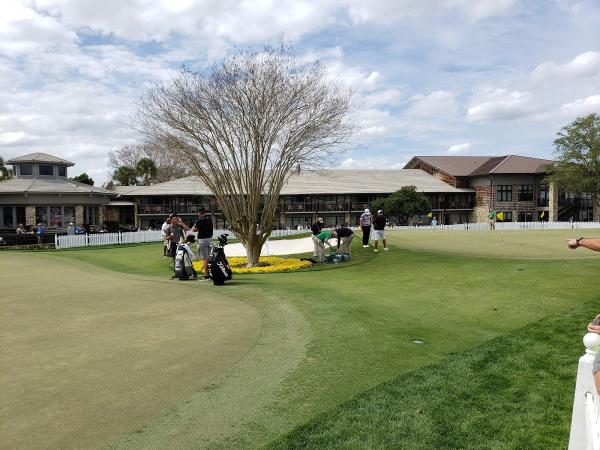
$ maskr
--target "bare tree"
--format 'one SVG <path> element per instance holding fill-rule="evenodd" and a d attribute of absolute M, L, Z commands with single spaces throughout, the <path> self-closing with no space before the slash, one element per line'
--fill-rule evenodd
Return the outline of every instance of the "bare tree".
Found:
<path fill-rule="evenodd" d="M 247 250 L 249 266 L 257 264 L 262 246 L 272 232 L 281 189 L 297 166 L 312 168 L 321 166 L 339 155 L 354 129 L 350 119 L 352 93 L 340 84 L 327 78 L 324 68 L 317 62 L 301 62 L 290 50 L 268 48 L 261 52 L 242 50 L 204 73 L 197 73 L 182 68 L 168 84 L 159 85 L 150 90 L 141 102 L 137 124 L 148 139 L 164 142 L 189 162 L 195 173 L 214 194 L 230 225 Z"/>
<path fill-rule="evenodd" d="M 141 160 L 148 159 L 152 160 L 156 167 L 156 172 L 150 177 L 145 177 L 145 183 L 159 183 L 187 176 L 191 174 L 187 165 L 177 157 L 176 153 L 169 149 L 165 143 L 157 142 L 128 145 L 109 153 L 109 160 L 114 172 L 122 166 L 136 168 Z"/>

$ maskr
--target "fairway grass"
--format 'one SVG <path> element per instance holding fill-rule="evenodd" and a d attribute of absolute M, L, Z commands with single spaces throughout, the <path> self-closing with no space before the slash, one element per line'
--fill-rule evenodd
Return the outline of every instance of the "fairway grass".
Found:
<path fill-rule="evenodd" d="M 375 253 L 355 243 L 353 265 L 325 266 L 294 273 L 237 276 L 221 288 L 206 283 L 169 281 L 169 258 L 162 258 L 160 244 L 106 249 L 85 249 L 43 253 L 43 257 L 58 267 L 74 265 L 91 274 L 96 272 L 155 285 L 185 289 L 191 300 L 201 301 L 217 292 L 240 302 L 260 315 L 261 333 L 242 358 L 181 401 L 173 401 L 140 427 L 134 426 L 113 443 L 116 448 L 258 448 L 325 412 L 323 423 L 328 422 L 327 411 L 377 386 L 398 379 L 485 343 L 555 314 L 596 299 L 599 286 L 600 257 L 590 252 L 567 250 L 563 240 L 576 235 L 568 231 L 520 232 L 505 232 L 504 248 L 497 240 L 500 232 L 392 232 L 387 233 L 392 251 Z M 575 326 L 575 321 L 569 327 L 574 353 L 564 358 L 570 372 L 557 380 L 564 389 L 559 400 L 563 404 L 571 402 L 577 357 L 582 351 L 579 341 L 585 323 Z M 543 424 L 525 421 L 522 427 L 532 434 L 545 433 Z M 560 424 L 551 435 L 564 434 L 565 412 L 561 410 Z M 39 253 L 22 253 L 33 264 Z M 494 367 L 489 359 L 481 368 L 481 374 Z M 15 291 L 20 302 L 27 301 L 21 291 Z M 129 304 L 129 295 L 118 300 Z M 415 346 L 415 338 L 426 342 Z M 349 448 L 360 448 L 355 441 Z M 403 403 L 401 396 L 393 401 Z M 171 312 L 167 303 L 165 313 Z"/>

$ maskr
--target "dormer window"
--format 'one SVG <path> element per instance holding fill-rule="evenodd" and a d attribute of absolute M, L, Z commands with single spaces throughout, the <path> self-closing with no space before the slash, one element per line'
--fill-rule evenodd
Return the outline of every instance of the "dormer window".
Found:
<path fill-rule="evenodd" d="M 58 176 L 61 177 L 66 177 L 66 167 L 64 166 L 58 166 Z"/>
<path fill-rule="evenodd" d="M 40 164 L 39 167 L 39 175 L 42 176 L 53 176 L 54 174 L 54 166 L 52 165 Z"/>
<path fill-rule="evenodd" d="M 33 165 L 31 164 L 21 164 L 19 167 L 19 169 L 20 175 L 25 176 L 32 176 L 33 174 Z"/>

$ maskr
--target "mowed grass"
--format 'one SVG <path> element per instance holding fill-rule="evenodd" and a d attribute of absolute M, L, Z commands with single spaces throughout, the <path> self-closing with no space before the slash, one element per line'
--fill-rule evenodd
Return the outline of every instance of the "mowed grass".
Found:
<path fill-rule="evenodd" d="M 392 250 L 376 254 L 355 242 L 353 265 L 334 267 L 338 270 L 315 270 L 298 273 L 236 276 L 232 283 L 220 288 L 198 282 L 189 289 L 198 300 L 215 291 L 240 300 L 263 314 L 263 340 L 259 339 L 248 355 L 205 390 L 198 391 L 185 402 L 175 403 L 141 429 L 124 436 L 114 447 L 131 448 L 259 448 L 304 423 L 316 420 L 277 445 L 295 447 L 304 445 L 355 448 L 460 448 L 464 436 L 443 426 L 426 425 L 435 419 L 442 425 L 456 415 L 468 417 L 468 411 L 490 399 L 486 378 L 493 372 L 512 374 L 514 361 L 525 360 L 524 347 L 509 347 L 501 356 L 492 344 L 477 348 L 482 360 L 476 371 L 452 361 L 466 351 L 544 319 L 598 298 L 600 257 L 581 249 L 574 252 L 567 250 L 563 240 L 581 232 L 504 232 L 504 247 L 499 232 L 387 233 Z M 153 277 L 171 285 L 168 258 L 162 258 L 160 244 L 106 249 L 82 249 L 44 254 L 49 259 L 88 268 L 90 264 L 115 271 Z M 555 422 L 543 448 L 565 448 L 577 358 L 582 351 L 580 339 L 593 306 L 567 324 L 566 344 L 573 351 L 564 357 L 549 353 L 548 365 L 562 364 L 562 374 L 555 380 L 559 389 Z M 495 420 L 494 412 L 479 408 L 477 418 L 459 422 L 463 433 L 476 435 L 484 432 L 490 448 L 537 448 L 519 446 L 508 428 L 483 429 L 487 421 Z M 439 396 L 453 400 L 459 392 L 471 392 L 474 403 L 449 401 L 448 409 L 421 409 L 430 415 L 421 428 L 413 428 L 406 415 L 414 401 L 422 405 L 431 401 L 432 390 Z M 390 402 L 376 414 L 377 402 L 363 409 L 343 403 L 370 389 L 383 389 Z M 549 433 L 533 413 L 519 421 L 518 428 L 533 436 Z M 360 433 L 348 441 L 343 440 L 348 423 L 332 428 L 330 415 L 346 414 Z M 429 370 L 430 386 L 407 403 L 403 400 L 424 377 L 419 370 Z M 542 398 L 545 391 L 537 389 L 536 376 L 530 376 L 523 388 Z M 455 363 L 463 377 L 432 376 Z M 291 351 L 277 344 L 283 336 L 296 344 Z M 318 429 L 329 437 L 312 442 L 307 438 Z M 372 426 L 383 420 L 402 434 Z M 386 435 L 379 440 L 364 440 L 369 433 Z M 530 342 L 547 345 L 538 335 L 532 333 Z M 408 405 L 404 413 L 389 408 L 394 404 Z M 527 401 L 539 412 L 544 403 Z M 427 429 L 429 439 L 420 441 L 417 437 Z M 280 321 L 283 312 L 297 320 Z M 217 417 L 211 426 L 205 415 Z M 244 386 L 243 392 L 232 390 L 235 385 Z M 420 346 L 413 343 L 415 338 L 426 342 Z M 498 416 L 507 409 L 498 406 Z M 461 410 L 452 413 L 453 403 Z M 445 445 L 431 446 L 437 440 Z M 454 382 L 441 383 L 448 377 Z"/>

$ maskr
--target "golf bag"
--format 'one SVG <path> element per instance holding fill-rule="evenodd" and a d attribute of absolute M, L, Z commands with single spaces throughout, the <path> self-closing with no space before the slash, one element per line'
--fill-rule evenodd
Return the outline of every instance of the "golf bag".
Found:
<path fill-rule="evenodd" d="M 218 244 L 213 243 L 211 246 L 208 261 L 208 265 L 209 275 L 215 285 L 223 285 L 226 280 L 231 280 L 232 276 L 232 272 L 230 268 L 224 252 L 224 246 L 227 245 L 227 235 L 225 234 L 218 237 Z"/>
<path fill-rule="evenodd" d="M 175 258 L 174 269 L 176 278 L 180 280 L 187 280 L 191 277 L 196 278 L 197 275 L 195 269 L 193 268 L 191 256 L 184 246 L 178 244 Z"/>

